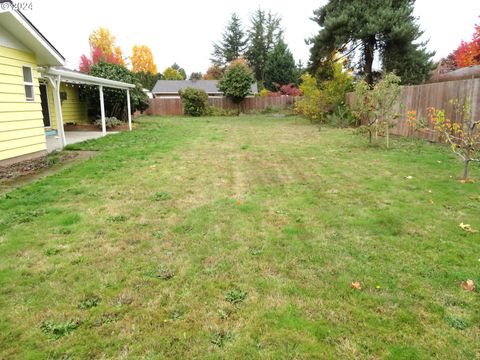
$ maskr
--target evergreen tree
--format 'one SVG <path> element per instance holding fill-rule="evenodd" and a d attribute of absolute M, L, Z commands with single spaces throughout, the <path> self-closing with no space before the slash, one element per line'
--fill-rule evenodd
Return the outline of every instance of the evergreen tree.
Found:
<path fill-rule="evenodd" d="M 395 71 L 397 75 L 401 77 L 405 83 L 418 83 L 426 78 L 432 66 L 430 59 L 433 55 L 425 50 L 425 43 L 416 43 L 422 34 L 417 21 L 413 14 L 415 0 L 330 0 L 327 4 L 314 11 L 314 19 L 322 28 L 318 34 L 308 41 L 312 44 L 309 69 L 313 74 L 325 63 L 332 62 L 332 56 L 336 51 L 351 60 L 360 59 L 356 65 L 358 72 L 363 75 L 370 84 L 374 82 L 375 76 L 373 68 L 375 56 L 379 56 L 384 71 Z"/>
<path fill-rule="evenodd" d="M 276 85 L 284 85 L 296 83 L 298 78 L 297 70 L 293 56 L 287 45 L 283 39 L 279 39 L 272 51 L 268 54 L 265 66 L 265 87 L 270 90 L 275 91 L 276 89 Z"/>
<path fill-rule="evenodd" d="M 248 45 L 246 53 L 246 57 L 250 66 L 253 70 L 256 80 L 260 82 L 264 82 L 264 75 L 267 58 L 269 53 L 281 37 L 282 33 L 280 26 L 281 19 L 270 11 L 267 14 L 263 9 L 258 9 L 251 17 L 251 23 L 250 28 L 248 31 Z"/>
<path fill-rule="evenodd" d="M 211 59 L 212 63 L 221 67 L 225 67 L 227 64 L 243 55 L 245 50 L 247 41 L 246 41 L 240 18 L 234 13 L 233 13 L 229 22 L 222 36 L 222 41 L 213 44 L 214 48 Z"/>
<path fill-rule="evenodd" d="M 192 80 L 201 80 L 203 78 L 203 74 L 200 72 L 192 72 L 189 79 Z"/>
<path fill-rule="evenodd" d="M 186 71 L 176 63 L 175 63 L 170 67 L 175 70 L 180 74 L 181 78 L 180 80 L 185 80 L 187 78 Z"/>

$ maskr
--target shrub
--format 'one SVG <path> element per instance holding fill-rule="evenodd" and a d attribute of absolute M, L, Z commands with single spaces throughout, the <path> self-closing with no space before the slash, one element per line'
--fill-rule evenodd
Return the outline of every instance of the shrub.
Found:
<path fill-rule="evenodd" d="M 326 113 L 324 97 L 321 92 L 317 85 L 315 78 L 308 74 L 304 74 L 301 78 L 303 82 L 300 86 L 300 88 L 305 96 L 300 100 L 295 103 L 295 112 L 301 114 L 307 118 L 312 122 L 321 122 L 324 120 Z"/>
<path fill-rule="evenodd" d="M 306 74 L 301 77 L 302 81 L 300 88 L 303 94 L 303 98 L 295 103 L 295 111 L 305 116 L 313 122 L 320 123 L 326 123 L 327 115 L 333 112 L 339 106 L 344 105 L 345 96 L 352 86 L 352 76 L 347 72 L 342 71 L 342 64 L 335 64 L 333 67 L 332 79 L 323 81 L 319 85 L 313 76 Z"/>
<path fill-rule="evenodd" d="M 266 89 L 263 89 L 259 92 L 259 96 L 262 97 L 268 96 L 269 92 L 270 93 L 272 92 Z"/>
<path fill-rule="evenodd" d="M 259 96 L 264 97 L 276 97 L 284 95 L 293 96 L 295 97 L 304 95 L 303 94 L 303 92 L 293 84 L 289 84 L 285 85 L 275 84 L 277 91 L 274 92 L 266 89 L 262 89 L 259 93 Z"/>
<path fill-rule="evenodd" d="M 185 114 L 196 117 L 200 116 L 205 115 L 207 109 L 208 103 L 208 95 L 204 90 L 200 89 L 196 89 L 191 87 L 188 87 L 179 91 L 180 96 L 182 100 L 183 105 Z"/>
<path fill-rule="evenodd" d="M 349 127 L 355 125 L 356 121 L 355 117 L 348 107 L 344 105 L 340 105 L 330 114 L 326 115 L 326 123 L 331 126 L 342 128 Z"/>
<path fill-rule="evenodd" d="M 106 128 L 112 128 L 118 126 L 122 124 L 122 121 L 119 120 L 115 117 L 107 117 L 105 118 Z M 102 127 L 102 123 L 101 118 L 98 118 L 94 121 L 94 125 Z"/>
<path fill-rule="evenodd" d="M 245 97 L 251 93 L 251 86 L 255 80 L 252 72 L 245 64 L 237 63 L 232 65 L 227 69 L 222 77 L 219 81 L 218 86 L 219 90 L 223 92 L 225 96 L 229 97 L 236 103 L 240 103 Z"/>
<path fill-rule="evenodd" d="M 149 104 L 149 100 L 147 96 L 143 91 L 142 85 L 138 81 L 137 76 L 125 67 L 121 65 L 117 64 L 108 63 L 101 61 L 96 64 L 92 65 L 88 73 L 90 75 L 128 83 L 137 84 L 135 88 L 130 90 L 131 104 L 131 112 L 147 110 Z M 126 90 L 105 87 L 103 90 L 104 94 L 104 102 L 106 114 L 119 119 L 126 119 Z M 100 114 L 99 101 L 99 94 L 98 87 L 94 86 L 90 86 L 82 88 L 82 92 L 88 100 L 89 104 L 93 107 L 96 114 Z"/>
<path fill-rule="evenodd" d="M 295 84 L 291 83 L 293 84 L 282 85 L 278 85 L 278 92 L 279 92 L 283 95 L 293 96 L 295 97 L 302 96 L 303 94 L 302 90 L 301 90 L 295 86 Z"/>

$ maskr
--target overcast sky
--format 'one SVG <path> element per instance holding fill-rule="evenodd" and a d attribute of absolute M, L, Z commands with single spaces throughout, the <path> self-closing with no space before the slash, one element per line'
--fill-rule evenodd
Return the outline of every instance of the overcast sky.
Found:
<path fill-rule="evenodd" d="M 89 52 L 88 37 L 92 30 L 100 26 L 107 27 L 115 36 L 125 56 L 130 56 L 133 44 L 147 44 L 153 51 L 154 59 L 160 71 L 177 61 L 189 74 L 193 71 L 205 71 L 208 67 L 213 41 L 218 40 L 231 13 L 236 12 L 247 24 L 250 13 L 260 6 L 264 9 L 269 9 L 281 16 L 286 40 L 296 60 L 301 59 L 304 63 L 308 61 L 309 50 L 304 40 L 317 32 L 319 28 L 310 18 L 314 9 L 326 3 L 326 0 L 299 0 L 295 1 L 265 0 L 260 1 L 248 0 L 211 0 L 207 1 L 195 0 L 179 0 L 171 1 L 139 0 L 126 2 L 115 0 L 86 0 L 74 2 L 58 0 L 33 0 L 33 10 L 25 10 L 24 13 L 67 59 L 69 68 L 77 68 L 80 56 Z M 425 32 L 424 38 L 430 39 L 428 48 L 437 52 L 435 60 L 445 56 L 458 46 L 461 40 L 470 40 L 474 30 L 474 24 L 480 22 L 480 0 L 417 0 L 416 13 Z"/>

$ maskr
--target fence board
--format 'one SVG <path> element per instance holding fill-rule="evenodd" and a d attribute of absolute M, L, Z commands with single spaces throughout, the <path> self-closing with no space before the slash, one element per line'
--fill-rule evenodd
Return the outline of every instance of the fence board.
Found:
<path fill-rule="evenodd" d="M 396 106 L 400 116 L 395 126 L 391 129 L 391 133 L 395 135 L 420 137 L 432 141 L 438 140 L 436 134 L 432 132 L 414 133 L 407 123 L 407 112 L 411 110 L 416 110 L 418 117 L 427 118 L 427 110 L 430 106 L 439 109 L 444 109 L 446 113 L 446 117 L 455 122 L 463 123 L 463 118 L 457 116 L 454 108 L 450 101 L 456 99 L 463 102 L 468 99 L 470 102 L 470 116 L 476 119 L 480 119 L 480 79 L 476 79 L 460 80 L 403 87 L 399 101 Z M 354 93 L 349 93 L 346 97 L 347 104 L 352 105 L 355 99 Z"/>
<path fill-rule="evenodd" d="M 295 97 L 289 96 L 281 96 L 277 97 L 249 97 L 245 98 L 240 107 L 243 112 L 246 112 L 254 110 L 262 110 L 268 107 L 277 107 L 282 110 L 287 109 L 293 109 L 295 101 Z M 181 99 L 177 98 L 170 99 L 168 98 L 155 98 L 149 100 L 149 108 L 144 112 L 148 115 L 170 115 L 184 115 Z M 235 109 L 239 108 L 239 105 L 232 102 L 229 98 L 223 97 L 217 98 L 209 98 L 208 101 L 209 105 L 225 109 Z"/>

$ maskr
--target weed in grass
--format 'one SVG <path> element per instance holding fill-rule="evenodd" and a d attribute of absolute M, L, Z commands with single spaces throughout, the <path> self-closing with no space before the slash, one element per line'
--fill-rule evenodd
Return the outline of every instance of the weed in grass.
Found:
<path fill-rule="evenodd" d="M 153 195 L 153 200 L 156 201 L 165 201 L 171 199 L 171 195 L 169 193 L 162 191 L 163 192 L 158 192 Z"/>
<path fill-rule="evenodd" d="M 85 259 L 84 258 L 83 256 L 78 256 L 77 258 L 72 260 L 71 263 L 73 265 L 78 265 L 83 263 Z"/>
<path fill-rule="evenodd" d="M 222 308 L 217 310 L 217 314 L 220 319 L 224 320 L 228 319 L 231 315 L 232 314 L 232 310 L 226 308 Z"/>
<path fill-rule="evenodd" d="M 233 290 L 231 290 L 225 293 L 224 299 L 234 305 L 238 305 L 245 301 L 247 299 L 248 293 L 244 291 L 237 289 Z"/>
<path fill-rule="evenodd" d="M 96 296 L 89 296 L 82 300 L 78 306 L 78 308 L 84 310 L 89 309 L 95 307 L 100 303 L 101 299 L 100 297 Z"/>
<path fill-rule="evenodd" d="M 53 231 L 53 234 L 63 235 L 67 235 L 72 234 L 73 231 L 71 229 L 67 228 L 58 228 Z"/>
<path fill-rule="evenodd" d="M 162 231 L 157 231 L 159 230 L 155 231 L 152 234 L 153 237 L 157 239 L 161 239 L 165 236 L 164 235 Z"/>
<path fill-rule="evenodd" d="M 111 216 L 107 217 L 107 221 L 115 223 L 126 222 L 128 219 L 128 217 L 124 215 L 114 215 L 116 216 Z"/>
<path fill-rule="evenodd" d="M 75 224 L 81 221 L 81 218 L 79 214 L 69 214 L 62 217 L 59 222 L 60 225 L 67 226 Z"/>
<path fill-rule="evenodd" d="M 160 266 L 156 269 L 145 273 L 146 276 L 154 278 L 158 278 L 162 280 L 169 280 L 174 277 L 174 272 L 164 266 Z"/>
<path fill-rule="evenodd" d="M 78 328 L 80 324 L 80 320 L 70 320 L 64 323 L 55 323 L 49 320 L 45 320 L 40 326 L 40 329 L 46 334 L 53 339 L 56 340 L 64 336 L 69 334 L 73 331 Z"/>
<path fill-rule="evenodd" d="M 216 346 L 220 348 L 223 348 L 228 341 L 232 340 L 233 336 L 231 332 L 227 331 L 221 331 L 215 333 L 212 338 L 211 343 Z"/>
<path fill-rule="evenodd" d="M 174 228 L 174 232 L 181 234 L 184 234 L 189 233 L 193 230 L 193 226 L 189 224 L 185 224 L 178 226 Z"/>
<path fill-rule="evenodd" d="M 175 321 L 180 319 L 185 315 L 186 311 L 185 309 L 181 308 L 180 309 L 176 309 L 171 313 L 169 318 L 171 321 Z"/>
<path fill-rule="evenodd" d="M 130 305 L 133 303 L 134 299 L 132 295 L 130 293 L 126 292 L 119 295 L 114 302 L 114 306 L 117 308 L 120 308 L 125 305 Z"/>
<path fill-rule="evenodd" d="M 465 330 L 468 326 L 468 324 L 461 318 L 455 315 L 451 315 L 446 318 L 447 323 L 454 328 L 460 330 Z"/>
<path fill-rule="evenodd" d="M 46 214 L 46 211 L 43 209 L 38 209 L 34 210 L 28 211 L 23 211 L 13 212 L 11 216 L 5 221 L 5 225 L 25 224 L 26 223 L 32 222 L 33 220 Z"/>
<path fill-rule="evenodd" d="M 45 250 L 44 254 L 47 256 L 51 256 L 56 255 L 59 253 L 60 253 L 60 249 L 56 248 L 50 248 L 46 250 Z"/>
<path fill-rule="evenodd" d="M 60 161 L 60 155 L 55 153 L 51 154 L 49 154 L 45 159 L 46 165 L 49 166 L 56 164 Z"/>
<path fill-rule="evenodd" d="M 261 250 L 263 249 L 257 248 L 251 248 L 250 250 L 250 254 L 253 256 L 257 256 L 261 255 L 263 251 Z"/>
<path fill-rule="evenodd" d="M 102 325 L 117 322 L 120 316 L 119 313 L 113 312 L 109 312 L 101 315 L 101 316 L 97 321 L 96 319 L 95 324 L 96 326 L 100 326 Z"/>

